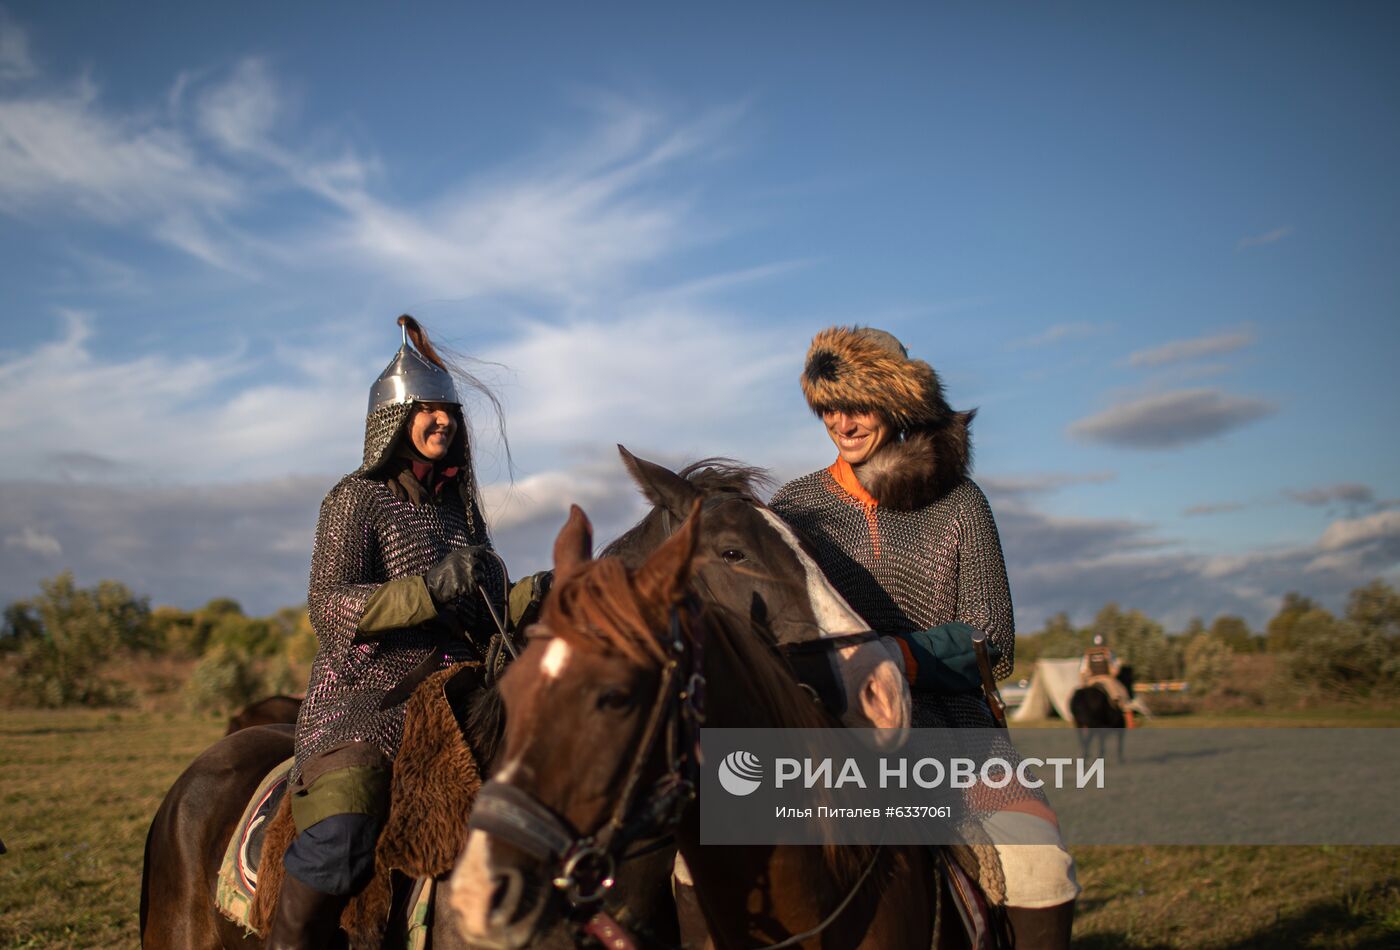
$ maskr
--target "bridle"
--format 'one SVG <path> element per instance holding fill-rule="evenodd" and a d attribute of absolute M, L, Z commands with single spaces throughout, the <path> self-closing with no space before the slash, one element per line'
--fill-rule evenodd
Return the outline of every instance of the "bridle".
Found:
<path fill-rule="evenodd" d="M 621 791 L 609 817 L 593 834 L 584 834 L 528 792 L 499 780 L 486 781 L 476 796 L 468 826 L 510 844 L 549 867 L 551 883 L 578 913 L 594 912 L 587 929 L 595 936 L 617 941 L 616 946 L 633 946 L 631 939 L 600 907 L 603 899 L 615 883 L 617 867 L 633 842 L 667 835 L 696 797 L 699 780 L 699 732 L 705 717 L 705 684 L 703 657 L 705 626 L 693 595 L 670 608 L 666 641 L 667 656 L 640 743 L 634 752 Z M 826 930 L 846 909 L 875 869 L 881 850 L 878 846 L 845 897 L 815 928 L 766 947 L 770 950 L 794 946 Z M 785 658 L 855 645 L 879 638 L 874 630 L 773 646 Z M 642 778 L 661 741 L 666 743 L 666 772 L 642 795 Z M 702 512 L 745 497 L 737 492 L 721 492 L 702 501 Z M 661 507 L 661 524 L 668 538 L 679 526 L 668 509 Z M 714 602 L 713 590 L 697 575 L 691 581 Z M 550 635 L 537 626 L 526 637 L 542 640 Z"/>
<path fill-rule="evenodd" d="M 505 841 L 550 867 L 552 883 L 577 911 L 598 904 L 614 884 L 616 867 L 631 843 L 667 833 L 694 800 L 699 778 L 699 730 L 704 720 L 703 623 L 698 622 L 698 605 L 689 597 L 670 609 L 666 659 L 642 736 L 628 767 L 620 794 L 608 819 L 593 834 L 584 834 L 523 789 L 495 780 L 487 781 L 477 794 L 468 826 Z M 664 741 L 667 771 L 643 793 L 643 777 L 652 758 Z"/>

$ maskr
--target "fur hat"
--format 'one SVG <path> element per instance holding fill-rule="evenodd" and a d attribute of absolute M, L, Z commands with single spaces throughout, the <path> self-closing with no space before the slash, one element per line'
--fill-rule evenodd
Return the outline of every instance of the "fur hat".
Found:
<path fill-rule="evenodd" d="M 968 429 L 976 411 L 956 412 L 947 404 L 938 375 L 926 361 L 909 358 L 906 348 L 891 334 L 874 328 L 836 326 L 819 332 L 811 342 L 800 383 L 809 405 L 818 416 L 826 410 L 873 411 L 884 414 L 900 435 L 855 470 L 861 482 L 882 504 L 908 510 L 928 504 L 965 478 L 972 458 Z"/>

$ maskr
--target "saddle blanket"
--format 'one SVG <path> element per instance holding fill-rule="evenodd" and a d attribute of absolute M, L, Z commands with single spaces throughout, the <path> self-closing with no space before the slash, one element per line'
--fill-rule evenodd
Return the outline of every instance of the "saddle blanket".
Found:
<path fill-rule="evenodd" d="M 249 923 L 250 912 L 257 887 L 257 874 L 265 832 L 283 799 L 294 759 L 289 757 L 271 770 L 256 789 L 232 834 L 219 870 L 216 887 L 216 906 L 225 917 L 253 933 Z M 433 881 L 425 878 L 416 881 L 408 902 L 407 950 L 426 950 L 429 937 L 434 890 Z"/>

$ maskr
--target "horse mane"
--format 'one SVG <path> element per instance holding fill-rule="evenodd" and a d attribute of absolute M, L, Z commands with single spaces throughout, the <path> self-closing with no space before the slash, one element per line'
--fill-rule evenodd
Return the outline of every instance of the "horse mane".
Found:
<path fill-rule="evenodd" d="M 727 457 L 709 457 L 689 463 L 676 474 L 685 479 L 705 497 L 721 494 L 731 494 L 759 504 L 761 494 L 774 488 L 774 480 L 766 469 L 747 465 Z M 653 529 L 662 516 L 662 509 L 654 507 L 637 524 L 604 547 L 599 557 L 622 556 L 639 550 L 642 541 Z"/>
<path fill-rule="evenodd" d="M 584 565 L 552 590 L 539 621 L 550 633 L 583 650 L 617 653 L 640 665 L 658 668 L 668 660 L 669 605 L 645 602 L 632 583 L 634 573 L 616 556 L 605 556 Z M 693 646 L 703 626 L 705 654 L 709 662 L 718 661 L 726 688 L 754 700 L 753 725 L 770 728 L 819 729 L 840 727 L 839 722 L 818 705 L 797 681 L 770 636 L 755 627 L 749 619 L 692 597 L 690 603 L 699 605 L 699 610 L 681 612 L 681 630 Z M 872 855 L 871 846 L 825 844 L 822 849 L 825 862 L 838 888 L 851 885 Z"/>

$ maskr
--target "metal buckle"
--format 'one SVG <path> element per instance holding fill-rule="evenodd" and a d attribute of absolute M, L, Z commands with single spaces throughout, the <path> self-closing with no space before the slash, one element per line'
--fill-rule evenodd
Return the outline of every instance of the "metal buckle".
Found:
<path fill-rule="evenodd" d="M 615 883 L 615 861 L 608 852 L 600 848 L 588 838 L 575 844 L 564 858 L 561 873 L 551 881 L 555 887 L 563 891 L 574 907 L 599 902 Z"/>

